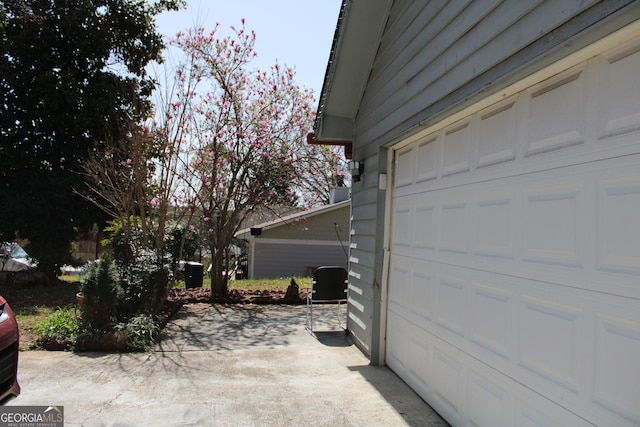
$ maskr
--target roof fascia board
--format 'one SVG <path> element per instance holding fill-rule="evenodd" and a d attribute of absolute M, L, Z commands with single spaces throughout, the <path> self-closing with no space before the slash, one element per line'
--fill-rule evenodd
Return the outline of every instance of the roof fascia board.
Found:
<path fill-rule="evenodd" d="M 314 130 L 317 140 L 331 139 L 336 140 L 353 140 L 353 123 L 373 65 L 393 0 L 344 0 L 334 38 L 319 104 Z"/>

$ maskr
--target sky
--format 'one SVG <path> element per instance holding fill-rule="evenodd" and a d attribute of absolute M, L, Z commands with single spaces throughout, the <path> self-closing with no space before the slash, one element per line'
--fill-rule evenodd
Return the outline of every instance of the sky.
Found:
<path fill-rule="evenodd" d="M 241 27 L 241 19 L 245 18 L 245 28 L 256 32 L 256 50 L 258 57 L 252 63 L 256 68 L 267 69 L 276 63 L 294 68 L 296 72 L 295 81 L 299 85 L 313 90 L 316 101 L 321 91 L 342 0 L 187 0 L 187 8 L 176 12 L 164 12 L 155 19 L 158 31 L 168 39 L 173 38 L 177 32 L 203 26 L 207 32 L 213 29 L 216 23 L 220 23 L 219 31 L 226 35 L 230 26 Z"/>

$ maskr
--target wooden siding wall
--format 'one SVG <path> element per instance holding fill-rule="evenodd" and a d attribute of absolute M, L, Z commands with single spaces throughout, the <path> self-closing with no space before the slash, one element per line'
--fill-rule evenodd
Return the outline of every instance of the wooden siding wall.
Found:
<path fill-rule="evenodd" d="M 319 242 L 319 244 L 301 244 L 290 241 L 281 240 L 277 242 L 273 241 L 256 241 L 256 255 L 254 269 L 254 278 L 275 278 L 300 276 L 305 277 L 311 275 L 312 269 L 324 265 L 335 265 L 347 268 L 347 242 L 344 243 L 344 248 L 336 242 Z"/>
<path fill-rule="evenodd" d="M 263 229 L 261 238 L 277 238 L 307 240 L 339 240 L 346 243 L 349 239 L 350 209 L 350 205 L 345 205 L 344 207 L 324 213 L 308 217 L 303 217 L 296 221 L 291 221 L 280 226 L 268 229 Z"/>
<path fill-rule="evenodd" d="M 361 348 L 376 362 L 379 355 L 375 354 L 379 332 L 379 298 L 383 256 L 382 237 L 384 218 L 384 197 L 378 189 L 379 179 L 377 172 L 387 172 L 383 145 L 419 127 L 420 123 L 431 123 L 455 110 L 503 87 L 555 60 L 624 25 L 625 19 L 635 19 L 640 7 L 638 1 L 555 0 L 551 1 L 491 0 L 422 1 L 396 0 L 393 4 L 356 119 L 354 133 L 354 160 L 365 161 L 365 171 L 362 181 L 353 184 L 351 234 L 349 327 Z M 625 15 L 629 9 L 634 13 Z"/>

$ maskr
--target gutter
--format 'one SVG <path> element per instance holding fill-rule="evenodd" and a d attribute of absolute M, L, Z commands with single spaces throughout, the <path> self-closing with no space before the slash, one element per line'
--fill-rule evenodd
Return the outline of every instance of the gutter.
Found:
<path fill-rule="evenodd" d="M 312 145 L 321 145 L 340 146 L 344 146 L 344 152 L 346 160 L 351 160 L 353 153 L 353 145 L 352 141 L 324 141 L 316 140 L 314 131 L 307 134 L 307 144 Z"/>

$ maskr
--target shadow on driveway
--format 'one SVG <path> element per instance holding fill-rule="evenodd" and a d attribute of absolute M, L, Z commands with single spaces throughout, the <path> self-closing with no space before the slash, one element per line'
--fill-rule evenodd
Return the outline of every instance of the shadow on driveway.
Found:
<path fill-rule="evenodd" d="M 305 330 L 306 310 L 304 306 L 280 306 L 187 304 L 167 325 L 154 352 L 117 354 L 29 351 L 20 353 L 19 375 L 23 394 L 5 404 L 9 406 L 47 405 L 64 406 L 65 426 L 172 426 L 181 425 L 214 426 L 393 426 L 427 427 L 445 425 L 428 405 L 386 367 L 373 367 L 340 328 L 332 307 L 314 309 L 314 321 L 318 319 L 315 337 Z"/>
<path fill-rule="evenodd" d="M 172 351 L 215 351 L 234 350 L 258 347 L 267 347 L 272 348 L 290 345 L 292 336 L 299 330 L 300 324 L 304 324 L 304 313 L 297 307 L 282 306 L 276 311 L 271 307 L 260 305 L 219 305 L 203 303 L 185 305 L 167 325 L 161 334 L 157 351 L 167 352 Z"/>
<path fill-rule="evenodd" d="M 298 382 L 315 390 L 320 397 L 327 386 L 326 393 L 338 396 L 338 387 L 349 387 L 345 391 L 372 401 L 382 398 L 409 427 L 449 425 L 393 372 L 389 368 L 372 366 L 355 346 L 352 337 L 344 332 L 332 306 L 314 306 L 314 332 L 310 333 L 304 327 L 306 319 L 306 308 L 302 306 L 224 305 L 192 304 L 185 306 L 167 326 L 158 349 L 174 363 L 180 363 L 182 357 L 179 353 L 197 351 L 230 352 L 236 357 L 249 356 L 244 350 L 268 350 L 261 361 L 236 361 L 250 369 L 257 378 L 263 377 L 263 385 L 275 380 L 274 372 L 267 373 L 266 367 L 260 368 L 261 364 L 277 354 L 270 350 L 291 350 L 293 359 L 280 368 L 284 378 L 291 371 L 304 366 L 304 358 L 308 363 L 308 368 L 301 371 L 296 375 L 308 376 L 308 382 L 298 376 L 296 380 L 285 381 L 293 389 Z M 346 385 L 341 383 L 354 374 L 362 378 L 369 387 L 363 389 L 357 380 Z M 385 419 L 381 418 L 378 425 L 385 425 Z M 317 381 L 321 381 L 322 386 L 312 384 Z M 342 370 L 351 374 L 341 374 Z"/>

